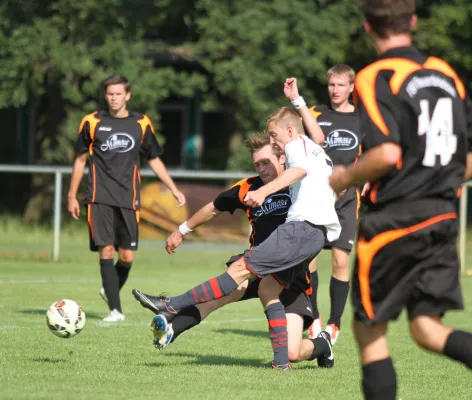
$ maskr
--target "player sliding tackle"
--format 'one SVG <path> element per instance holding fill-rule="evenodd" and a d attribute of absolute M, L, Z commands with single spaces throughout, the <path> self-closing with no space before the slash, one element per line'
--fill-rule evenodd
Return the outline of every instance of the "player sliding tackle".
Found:
<path fill-rule="evenodd" d="M 265 241 L 248 251 L 239 259 L 230 265 L 226 272 L 191 289 L 182 295 L 168 298 L 147 295 L 137 290 L 133 290 L 133 294 L 142 305 L 157 313 L 161 313 L 170 321 L 182 310 L 190 306 L 215 300 L 228 295 L 237 289 L 239 285 L 248 279 L 255 277 L 261 278 L 258 293 L 269 323 L 269 331 L 274 353 L 273 367 L 283 369 L 291 369 L 288 356 L 288 345 L 287 322 L 284 308 L 279 299 L 279 295 L 283 287 L 289 287 L 300 272 L 306 271 L 306 263 L 319 253 L 324 245 L 325 239 L 332 241 L 338 238 L 340 233 L 340 225 L 334 207 L 335 196 L 327 181 L 332 172 L 332 162 L 325 154 L 322 148 L 303 135 L 303 127 L 297 113 L 287 108 L 281 108 L 270 116 L 267 123 L 271 144 L 279 146 L 285 152 L 287 169 L 276 179 L 260 188 L 245 195 L 244 201 L 248 206 L 257 207 L 262 205 L 266 197 L 290 185 L 292 203 L 285 223 L 279 226 Z M 332 364 L 334 360 L 330 351 L 329 356 L 318 358 L 318 365 Z M 185 222 L 181 228 L 184 233 L 190 231 Z"/>
<path fill-rule="evenodd" d="M 285 221 L 291 202 L 287 188 L 268 196 L 262 206 L 252 208 L 244 204 L 242 200 L 248 192 L 256 190 L 281 175 L 284 170 L 285 157 L 279 146 L 271 146 L 268 134 L 262 134 L 251 137 L 245 143 L 252 153 L 253 164 L 258 175 L 240 181 L 227 190 L 219 194 L 216 199 L 199 210 L 187 222 L 187 226 L 193 230 L 225 212 L 233 213 L 238 208 L 245 212 L 252 227 L 252 231 L 249 239 L 251 248 L 261 243 L 280 225 Z M 287 315 L 288 355 L 291 362 L 315 359 L 330 352 L 329 342 L 322 336 L 310 339 L 302 339 L 303 331 L 309 327 L 314 320 L 307 292 L 311 287 L 306 273 L 300 273 L 290 287 L 281 292 L 280 300 L 284 307 Z M 183 332 L 196 326 L 212 312 L 229 303 L 258 297 L 259 278 L 244 281 L 233 293 L 217 300 L 184 308 L 169 325 L 164 315 L 159 314 L 154 317 L 151 325 L 154 335 L 154 343 L 157 348 L 163 349 Z M 174 250 L 182 243 L 184 235 L 178 229 L 169 235 L 166 244 L 166 249 L 169 254 L 174 254 Z M 227 265 L 240 258 L 241 254 L 230 258 Z"/>

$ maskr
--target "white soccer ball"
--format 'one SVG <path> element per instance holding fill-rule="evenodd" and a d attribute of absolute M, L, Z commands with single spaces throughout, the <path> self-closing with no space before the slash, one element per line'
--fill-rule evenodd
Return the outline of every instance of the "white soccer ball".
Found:
<path fill-rule="evenodd" d="M 75 301 L 67 299 L 63 299 L 52 304 L 48 309 L 46 316 L 46 322 L 49 329 L 53 334 L 61 338 L 71 338 L 81 332 L 85 325 L 86 321 L 86 316 L 82 307 L 78 305 Z"/>

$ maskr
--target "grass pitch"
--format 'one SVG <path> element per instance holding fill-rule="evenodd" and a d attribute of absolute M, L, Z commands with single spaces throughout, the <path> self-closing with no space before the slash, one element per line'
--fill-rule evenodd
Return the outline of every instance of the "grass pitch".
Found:
<path fill-rule="evenodd" d="M 63 235 L 61 262 L 54 263 L 41 256 L 32 258 L 32 254 L 50 253 L 51 233 L 36 231 L 21 232 L 15 229 L 4 231 L 1 248 L 4 255 L 0 261 L 0 399 L 46 399 L 57 398 L 80 399 L 272 399 L 361 399 L 359 361 L 350 325 L 351 321 L 350 308 L 346 310 L 340 338 L 335 347 L 336 365 L 330 370 L 317 369 L 316 363 L 304 362 L 296 365 L 292 373 L 261 369 L 259 365 L 272 359 L 265 318 L 258 300 L 234 304 L 220 310 L 195 329 L 184 334 L 165 350 L 159 351 L 152 346 L 152 337 L 149 326 L 152 314 L 137 303 L 131 295 L 131 289 L 136 287 L 146 292 L 178 294 L 205 279 L 220 274 L 228 257 L 243 249 L 239 246 L 213 246 L 184 243 L 175 256 L 166 255 L 162 243 L 142 243 L 128 281 L 122 292 L 122 302 L 126 320 L 117 324 L 104 324 L 100 321 L 107 313 L 107 308 L 99 296 L 100 280 L 97 255 L 89 252 L 86 233 Z M 439 399 L 447 398 L 472 399 L 470 371 L 461 366 L 418 349 L 409 338 L 404 315 L 399 322 L 391 325 L 389 336 L 400 387 L 399 396 L 402 400 Z M 72 298 L 84 307 L 87 315 L 87 324 L 83 332 L 71 339 L 61 339 L 48 332 L 45 322 L 45 313 L 48 305 L 62 298 Z M 451 313 L 445 318 L 447 322 L 461 329 L 472 331 L 472 277 L 464 277 L 462 281 L 467 311 Z M 323 252 L 319 263 L 320 273 L 319 304 L 325 320 L 329 313 L 330 252 Z"/>

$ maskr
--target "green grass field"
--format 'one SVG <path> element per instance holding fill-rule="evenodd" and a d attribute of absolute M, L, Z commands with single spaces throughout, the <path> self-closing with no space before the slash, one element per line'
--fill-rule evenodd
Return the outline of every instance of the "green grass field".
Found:
<path fill-rule="evenodd" d="M 260 364 L 271 360 L 271 349 L 264 314 L 257 300 L 230 305 L 211 316 L 197 328 L 182 335 L 173 345 L 160 352 L 153 347 L 149 325 L 152 314 L 140 306 L 131 295 L 131 289 L 135 287 L 151 293 L 167 292 L 177 294 L 205 279 L 220 273 L 227 258 L 241 249 L 237 246 L 184 243 L 175 256 L 166 255 L 161 243 L 143 243 L 138 253 L 128 282 L 121 293 L 126 320 L 114 325 L 105 325 L 100 321 L 108 312 L 99 294 L 100 282 L 97 255 L 88 252 L 86 231 L 79 235 L 63 234 L 61 262 L 56 263 L 40 258 L 34 259 L 31 254 L 50 253 L 51 234 L 40 230 L 27 230 L 4 228 L 0 250 L 5 255 L 0 262 L 0 399 L 44 399 L 57 398 L 80 399 L 283 399 L 361 399 L 359 366 L 356 349 L 350 327 L 350 309 L 345 312 L 341 337 L 335 348 L 336 366 L 330 370 L 319 370 L 315 363 L 305 362 L 296 365 L 292 373 L 260 369 Z M 404 316 L 399 322 L 391 325 L 389 336 L 399 380 L 401 399 L 472 399 L 470 372 L 461 366 L 418 349 L 410 340 Z M 83 332 L 73 339 L 59 339 L 48 331 L 45 322 L 45 311 L 51 303 L 62 298 L 71 298 L 83 306 L 87 314 L 87 324 Z M 447 322 L 461 329 L 472 330 L 472 276 L 462 280 L 467 311 L 452 313 L 445 318 Z M 319 300 L 322 315 L 327 316 L 329 308 L 328 286 L 330 274 L 329 253 L 325 252 L 321 255 Z"/>

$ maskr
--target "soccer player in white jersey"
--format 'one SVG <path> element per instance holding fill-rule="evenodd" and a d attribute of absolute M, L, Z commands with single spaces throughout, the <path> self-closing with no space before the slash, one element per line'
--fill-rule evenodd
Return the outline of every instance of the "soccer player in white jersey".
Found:
<path fill-rule="evenodd" d="M 289 186 L 292 202 L 285 223 L 281 225 L 262 243 L 245 252 L 244 256 L 232 264 L 224 273 L 201 284 L 178 296 L 166 298 L 148 295 L 135 289 L 132 293 L 140 303 L 157 314 L 162 313 L 169 322 L 182 310 L 187 307 L 221 298 L 230 294 L 245 280 L 255 276 L 262 278 L 258 293 L 269 323 L 269 333 L 274 353 L 273 368 L 291 370 L 291 365 L 288 358 L 288 340 L 285 310 L 279 299 L 279 295 L 283 288 L 288 288 L 299 273 L 307 270 L 309 262 L 316 256 L 323 247 L 326 239 L 332 241 L 338 239 L 341 229 L 334 207 L 335 195 L 329 184 L 328 179 L 332 172 L 332 162 L 321 147 L 303 135 L 303 126 L 297 113 L 289 108 L 283 107 L 271 115 L 266 123 L 272 145 L 280 147 L 286 153 L 286 169 L 278 178 L 255 191 L 248 192 L 244 198 L 247 205 L 254 207 L 261 206 L 267 196 Z M 319 336 L 313 340 L 313 350 L 312 359 L 317 359 L 320 367 L 330 368 L 335 364 L 329 334 L 322 331 Z M 184 235 L 190 231 L 184 222 L 179 229 Z"/>

